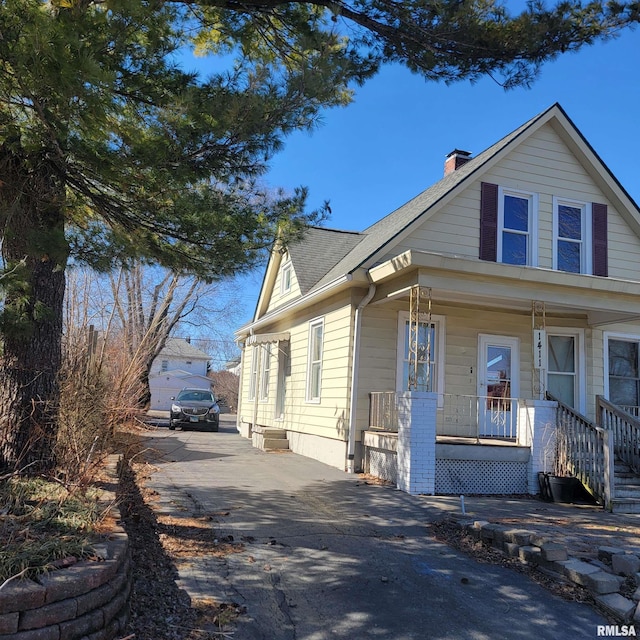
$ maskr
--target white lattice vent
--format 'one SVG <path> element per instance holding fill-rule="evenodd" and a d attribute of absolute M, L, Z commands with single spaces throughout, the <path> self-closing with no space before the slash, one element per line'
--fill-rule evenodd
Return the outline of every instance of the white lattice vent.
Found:
<path fill-rule="evenodd" d="M 508 461 L 486 461 L 437 459 L 436 464 L 435 494 L 522 494 L 528 492 L 527 479 L 528 463 Z"/>
<path fill-rule="evenodd" d="M 393 483 L 397 483 L 397 456 L 394 452 L 366 447 L 367 464 L 366 468 L 371 475 Z"/>

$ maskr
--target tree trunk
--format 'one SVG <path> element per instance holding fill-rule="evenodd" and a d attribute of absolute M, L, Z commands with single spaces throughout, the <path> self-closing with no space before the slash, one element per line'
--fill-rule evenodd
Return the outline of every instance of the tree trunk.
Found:
<path fill-rule="evenodd" d="M 46 153 L 28 154 L 6 146 L 0 147 L 0 218 L 3 224 L 2 256 L 9 275 L 3 281 L 5 297 L 1 329 L 2 349 L 0 356 L 0 468 L 14 471 L 28 466 L 28 473 L 47 471 L 55 466 L 53 451 L 58 425 L 59 377 L 62 355 L 61 343 L 62 337 L 66 263 L 69 249 L 64 234 L 64 187 Z"/>

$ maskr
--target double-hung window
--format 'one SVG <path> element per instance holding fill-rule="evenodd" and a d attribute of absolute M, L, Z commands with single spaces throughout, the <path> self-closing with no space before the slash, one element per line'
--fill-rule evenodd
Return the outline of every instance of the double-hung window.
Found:
<path fill-rule="evenodd" d="M 249 387 L 249 400 L 254 400 L 256 396 L 257 389 L 258 375 L 258 346 L 253 346 L 251 352 L 250 374 Z"/>
<path fill-rule="evenodd" d="M 324 327 L 324 318 L 311 321 L 309 325 L 307 374 L 306 395 L 307 402 L 320 402 L 321 396 L 322 370 L 323 347 Z"/>
<path fill-rule="evenodd" d="M 260 346 L 263 350 L 262 355 L 260 377 L 260 400 L 267 401 L 269 397 L 270 371 L 271 369 L 271 343 L 267 343 Z"/>
<path fill-rule="evenodd" d="M 498 206 L 498 261 L 507 264 L 527 266 L 536 266 L 537 262 L 536 216 L 537 200 L 534 194 L 521 192 L 500 188 Z"/>
<path fill-rule="evenodd" d="M 553 260 L 553 268 L 563 272 L 590 274 L 592 272 L 591 205 L 585 203 L 553 197 L 553 229 L 554 237 Z"/>
<path fill-rule="evenodd" d="M 608 399 L 614 404 L 629 407 L 640 407 L 640 339 L 636 337 L 616 336 L 609 336 L 607 340 L 608 378 Z"/>
<path fill-rule="evenodd" d="M 537 235 L 538 217 L 538 194 L 503 187 L 496 184 L 482 182 L 481 186 L 479 254 L 480 259 L 508 264 L 526 266 L 538 266 L 538 239 Z"/>
<path fill-rule="evenodd" d="M 440 316 L 434 316 L 419 322 L 417 332 L 417 343 L 415 348 L 417 361 L 414 365 L 411 356 L 411 331 L 409 315 L 406 311 L 399 313 L 397 387 L 399 391 L 423 391 L 443 393 L 444 383 L 444 365 L 443 361 L 444 347 L 444 318 Z"/>

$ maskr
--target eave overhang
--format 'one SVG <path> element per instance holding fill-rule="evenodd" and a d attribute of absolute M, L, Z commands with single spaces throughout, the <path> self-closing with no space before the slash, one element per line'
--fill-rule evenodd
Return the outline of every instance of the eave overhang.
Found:
<path fill-rule="evenodd" d="M 640 319 L 640 282 L 613 278 L 566 273 L 549 269 L 517 266 L 469 259 L 464 257 L 409 250 L 369 270 L 371 281 L 377 285 L 377 293 L 373 303 L 405 296 L 412 285 L 418 285 L 431 288 L 434 299 L 525 310 L 530 309 L 532 300 L 545 302 L 547 308 L 562 313 L 584 313 L 591 326 L 630 321 Z"/>

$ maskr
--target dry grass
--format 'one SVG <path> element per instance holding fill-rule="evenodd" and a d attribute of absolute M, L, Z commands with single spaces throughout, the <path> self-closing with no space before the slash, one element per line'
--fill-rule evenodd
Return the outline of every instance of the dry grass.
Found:
<path fill-rule="evenodd" d="M 58 483 L 39 478 L 25 478 L 13 477 L 0 484 L 0 584 L 14 577 L 35 577 L 39 574 L 71 564 L 80 559 L 94 556 L 92 545 L 95 539 L 99 524 L 104 515 L 101 511 L 95 491 L 71 492 Z"/>

